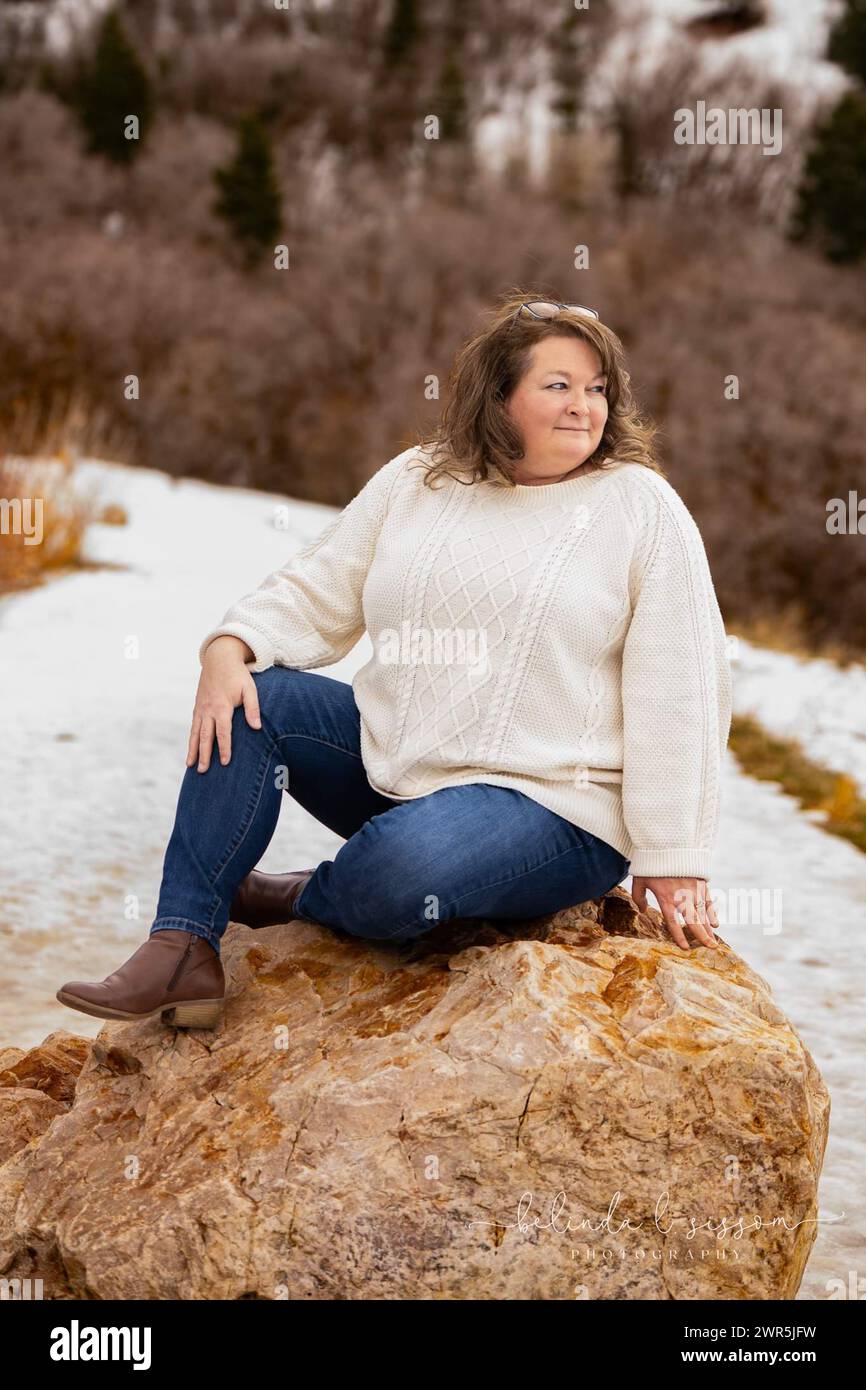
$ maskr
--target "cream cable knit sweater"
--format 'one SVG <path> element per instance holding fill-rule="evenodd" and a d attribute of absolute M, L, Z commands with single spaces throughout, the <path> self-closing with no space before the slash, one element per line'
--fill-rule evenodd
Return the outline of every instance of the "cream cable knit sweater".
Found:
<path fill-rule="evenodd" d="M 640 464 L 622 463 L 558 483 L 505 489 L 499 482 L 422 484 L 426 454 L 416 446 L 387 462 L 315 539 L 231 608 L 201 643 L 200 654 L 218 634 L 236 634 L 255 652 L 254 672 L 277 664 L 306 670 L 337 662 L 368 632 L 375 652 L 351 681 L 361 718 L 361 754 L 370 785 L 394 800 L 417 798 L 446 786 L 482 782 L 515 788 L 621 850 L 635 875 L 708 877 L 719 812 L 719 772 L 730 726 L 731 682 L 722 620 L 699 530 L 682 500 L 665 478 Z"/>

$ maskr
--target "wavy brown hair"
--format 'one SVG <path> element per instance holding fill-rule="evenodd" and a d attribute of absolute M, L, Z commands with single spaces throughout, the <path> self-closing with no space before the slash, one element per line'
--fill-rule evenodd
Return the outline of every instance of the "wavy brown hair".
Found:
<path fill-rule="evenodd" d="M 490 313 L 490 322 L 462 345 L 455 358 L 450 377 L 450 394 L 433 434 L 419 443 L 431 460 L 423 483 L 432 487 L 434 478 L 448 475 L 465 484 L 486 481 L 509 488 L 515 486 L 511 464 L 523 457 L 524 445 L 520 431 L 505 409 L 509 396 L 529 368 L 533 346 L 546 336 L 574 334 L 596 350 L 607 378 L 608 418 L 600 441 L 590 459 L 604 469 L 619 461 L 639 463 L 665 476 L 652 447 L 658 427 L 639 410 L 630 389 L 622 342 L 608 326 L 591 317 L 563 310 L 554 319 L 540 320 L 516 312 L 522 302 L 554 297 L 513 287 Z M 503 475 L 502 479 L 490 473 L 491 463 Z"/>

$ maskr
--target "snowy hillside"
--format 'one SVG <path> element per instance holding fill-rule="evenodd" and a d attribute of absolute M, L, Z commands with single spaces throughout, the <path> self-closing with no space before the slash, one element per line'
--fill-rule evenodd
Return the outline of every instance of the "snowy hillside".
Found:
<path fill-rule="evenodd" d="M 711 5 L 708 0 L 620 0 L 616 10 L 621 19 L 621 29 L 607 49 L 599 79 L 603 84 L 612 69 L 619 69 L 626 59 L 642 74 L 653 70 L 680 37 L 692 41 L 696 59 L 709 75 L 733 60 L 741 60 L 762 78 L 776 78 L 808 88 L 813 94 L 836 90 L 845 80 L 837 67 L 824 61 L 829 26 L 840 8 L 839 0 L 766 0 L 767 21 L 741 33 L 722 38 L 691 39 L 688 23 L 724 7 Z M 632 50 L 635 36 L 640 37 L 636 53 Z"/>

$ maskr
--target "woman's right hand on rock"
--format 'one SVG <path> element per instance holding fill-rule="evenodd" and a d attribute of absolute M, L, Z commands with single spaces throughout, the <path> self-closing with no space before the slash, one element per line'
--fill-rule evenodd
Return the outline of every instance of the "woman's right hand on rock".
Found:
<path fill-rule="evenodd" d="M 235 708 L 243 703 L 247 723 L 254 729 L 262 728 L 256 684 L 246 662 L 254 660 L 254 654 L 246 643 L 236 637 L 224 635 L 214 639 L 205 650 L 193 714 L 186 764 L 190 768 L 198 757 L 197 772 L 206 772 L 209 767 L 215 733 L 222 765 L 230 762 L 232 717 Z"/>

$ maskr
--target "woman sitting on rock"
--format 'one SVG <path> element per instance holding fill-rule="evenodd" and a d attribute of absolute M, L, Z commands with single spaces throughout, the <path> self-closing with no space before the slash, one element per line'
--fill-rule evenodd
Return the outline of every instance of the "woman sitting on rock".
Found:
<path fill-rule="evenodd" d="M 204 641 L 185 772 L 150 937 L 103 982 L 69 982 L 57 992 L 62 1003 L 101 1018 L 136 1019 L 162 1013 L 176 1026 L 213 1027 L 225 998 L 219 943 L 230 919 L 255 927 L 301 919 L 356 937 L 403 943 L 452 918 L 527 919 L 599 897 L 632 873 L 632 896 L 641 909 L 651 889 L 674 940 L 688 950 L 678 908 L 700 945 L 714 946 L 717 920 L 706 882 L 719 812 L 720 765 L 729 732 L 731 695 L 724 629 L 700 532 L 652 455 L 653 426 L 634 407 L 621 342 L 594 310 L 518 295 L 507 298 L 456 356 L 451 395 L 434 436 L 384 464 L 321 534 L 232 608 Z M 284 791 L 345 841 L 334 858 L 307 870 L 272 876 L 255 870 L 275 830 Z M 313 672 L 349 653 L 366 629 L 375 651 L 350 684 Z"/>

